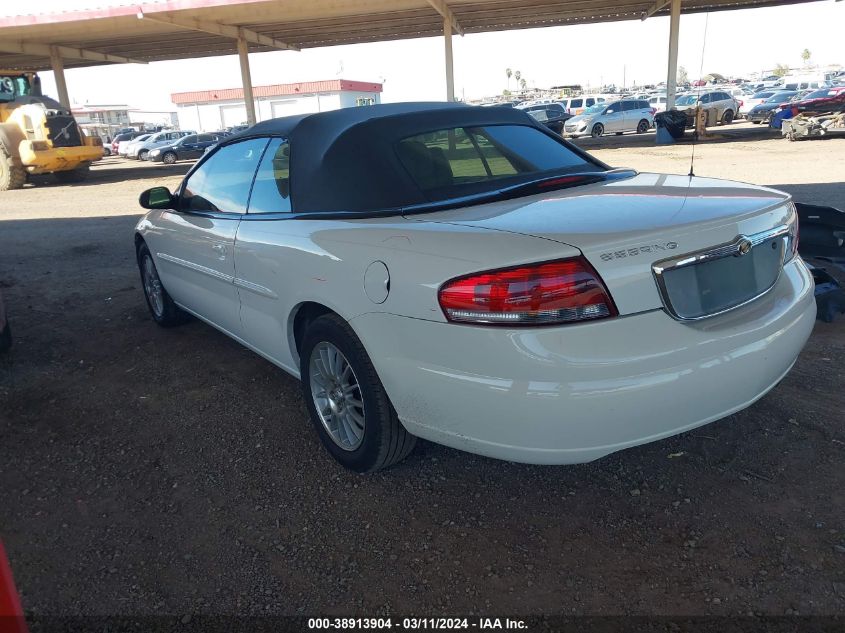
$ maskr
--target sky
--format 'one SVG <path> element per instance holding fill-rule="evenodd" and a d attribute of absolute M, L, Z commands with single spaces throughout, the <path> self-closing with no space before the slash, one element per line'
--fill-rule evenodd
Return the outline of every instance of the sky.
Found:
<path fill-rule="evenodd" d="M 604 83 L 648 84 L 666 80 L 669 18 L 654 19 L 453 36 L 456 97 L 476 99 L 501 93 L 508 85 L 505 69 L 520 70 L 530 87 L 576 84 L 598 86 Z M 845 3 L 828 0 L 797 5 L 681 16 L 679 65 L 685 67 L 691 80 L 711 72 L 736 76 L 771 69 L 778 63 L 800 68 L 802 50 L 810 49 L 812 65 L 845 64 L 842 28 L 845 23 Z M 311 49 L 250 54 L 253 85 L 340 78 L 384 82 L 383 102 L 445 99 L 443 37 Z M 123 66 L 106 66 L 66 70 L 70 99 L 77 104 L 123 103 L 145 110 L 176 110 L 169 97 L 172 92 L 240 87 L 238 57 L 230 56 Z M 25 11 L 33 13 L 108 5 L 108 0 L 28 0 Z M 44 94 L 55 95 L 55 83 L 51 72 L 42 72 Z M 0 15 L 17 13 L 12 0 L 0 0 Z"/>

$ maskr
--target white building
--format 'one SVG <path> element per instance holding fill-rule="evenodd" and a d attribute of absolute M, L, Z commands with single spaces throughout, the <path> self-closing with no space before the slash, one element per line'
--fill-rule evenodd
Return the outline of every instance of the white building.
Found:
<path fill-rule="evenodd" d="M 257 121 L 292 115 L 333 110 L 342 108 L 379 103 L 383 87 L 381 83 L 364 82 L 336 79 L 332 80 L 260 86 L 253 87 Z M 246 123 L 247 117 L 242 87 L 227 89 L 175 93 L 170 96 L 177 109 L 180 128 L 201 131 L 213 131 Z"/>

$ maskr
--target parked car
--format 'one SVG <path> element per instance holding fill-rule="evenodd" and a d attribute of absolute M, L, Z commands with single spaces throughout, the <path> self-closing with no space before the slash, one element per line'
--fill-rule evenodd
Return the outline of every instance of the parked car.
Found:
<path fill-rule="evenodd" d="M 565 122 L 573 117 L 561 108 L 550 108 L 532 108 L 527 110 L 529 114 L 539 122 L 558 134 L 563 134 Z M 559 106 L 561 104 L 549 104 Z"/>
<path fill-rule="evenodd" d="M 218 142 L 230 134 L 190 134 L 168 144 L 151 149 L 146 156 L 150 161 L 172 164 L 180 160 L 199 159 L 207 148 Z"/>
<path fill-rule="evenodd" d="M 739 109 L 740 116 L 747 116 L 747 113 L 754 107 L 764 102 L 773 95 L 778 92 L 778 90 L 772 89 L 769 89 L 756 92 L 749 97 L 743 100 L 743 102 Z"/>
<path fill-rule="evenodd" d="M 730 124 L 734 119 L 739 107 L 737 100 L 726 92 L 722 91 L 706 91 L 699 95 L 694 93 L 682 96 L 676 102 L 676 109 L 687 112 L 689 125 L 694 125 L 695 108 L 699 105 L 706 111 L 706 125 L 710 126 L 719 122 L 723 124 Z"/>
<path fill-rule="evenodd" d="M 845 86 L 834 88 L 828 88 L 811 93 L 805 99 L 782 104 L 779 111 L 774 114 L 770 126 L 776 129 L 783 129 L 783 122 L 801 113 L 835 113 L 845 111 Z"/>
<path fill-rule="evenodd" d="M 166 130 L 154 134 L 142 142 L 131 146 L 127 154 L 128 157 L 137 159 L 144 160 L 150 150 L 169 144 L 185 136 L 197 133 L 193 131 L 183 130 Z"/>
<path fill-rule="evenodd" d="M 617 101 L 597 104 L 585 110 L 582 115 L 574 117 L 565 123 L 564 130 L 566 135 L 574 137 L 589 135 L 595 138 L 599 137 L 606 133 L 614 133 L 619 134 L 632 131 L 643 133 L 649 130 L 653 125 L 654 110 L 646 100 L 624 99 Z"/>
<path fill-rule="evenodd" d="M 664 93 L 659 95 L 654 95 L 648 98 L 648 102 L 650 107 L 654 109 L 655 113 L 665 111 L 667 102 L 667 97 Z"/>
<path fill-rule="evenodd" d="M 606 101 L 605 97 L 598 96 L 582 95 L 583 96 L 567 98 L 561 101 L 563 106 L 570 115 L 580 115 L 588 108 L 600 103 L 604 103 Z"/>
<path fill-rule="evenodd" d="M 120 141 L 118 148 L 118 155 L 125 157 L 129 155 L 130 151 L 134 151 L 135 148 L 150 138 L 154 134 L 150 133 L 142 133 L 144 134 L 139 134 L 133 138 Z"/>
<path fill-rule="evenodd" d="M 753 107 L 748 113 L 746 117 L 749 121 L 755 124 L 759 124 L 763 122 L 769 123 L 778 110 L 780 105 L 790 102 L 798 93 L 795 91 L 779 91 L 774 94 L 761 103 Z"/>
<path fill-rule="evenodd" d="M 500 459 L 543 464 L 586 462 L 628 447 L 687 431 L 746 408 L 775 386 L 791 368 L 813 328 L 816 311 L 811 274 L 797 253 L 796 212 L 788 194 L 743 183 L 611 169 L 517 110 L 445 104 L 386 104 L 270 120 L 221 142 L 192 168 L 175 192 L 159 186 L 142 193 L 140 203 L 149 211 L 137 225 L 134 239 L 144 294 L 153 320 L 163 326 L 179 325 L 192 313 L 301 380 L 303 399 L 321 442 L 340 464 L 357 471 L 374 471 L 398 462 L 411 452 L 417 437 Z"/>
<path fill-rule="evenodd" d="M 121 142 L 128 142 L 134 139 L 143 134 L 142 132 L 134 132 L 125 132 L 117 134 L 112 140 L 111 144 L 111 148 L 112 154 L 119 154 L 119 146 Z"/>

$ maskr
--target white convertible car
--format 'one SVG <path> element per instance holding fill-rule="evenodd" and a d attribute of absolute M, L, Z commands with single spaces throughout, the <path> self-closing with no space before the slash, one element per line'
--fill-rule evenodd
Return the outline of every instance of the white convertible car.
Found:
<path fill-rule="evenodd" d="M 340 463 L 357 471 L 375 471 L 405 458 L 418 437 L 486 456 L 534 464 L 575 464 L 691 429 L 746 408 L 778 383 L 790 369 L 812 330 L 815 314 L 812 277 L 797 253 L 798 221 L 790 196 L 771 189 L 719 180 L 612 169 L 558 137 L 520 110 L 437 104 L 398 104 L 356 108 L 266 121 L 220 143 L 193 167 L 175 193 L 159 186 L 142 193 L 140 203 L 151 211 L 136 225 L 135 242 L 144 291 L 154 320 L 165 327 L 182 323 L 189 312 L 301 379 L 305 402 L 322 442 Z"/>

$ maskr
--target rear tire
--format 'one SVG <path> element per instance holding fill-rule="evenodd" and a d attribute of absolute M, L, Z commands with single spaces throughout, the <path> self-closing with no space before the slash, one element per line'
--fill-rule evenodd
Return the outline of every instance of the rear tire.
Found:
<path fill-rule="evenodd" d="M 151 314 L 156 323 L 163 327 L 172 327 L 185 323 L 191 317 L 177 306 L 165 289 L 158 275 L 156 267 L 146 243 L 141 242 L 137 251 L 137 259 L 145 298 Z"/>
<path fill-rule="evenodd" d="M 591 131 L 591 137 L 596 138 L 601 137 L 604 133 L 604 126 L 600 123 L 596 123 L 593 127 Z"/>
<path fill-rule="evenodd" d="M 644 119 L 639 121 L 636 131 L 637 134 L 642 134 L 648 131 L 651 127 L 648 121 Z"/>
<path fill-rule="evenodd" d="M 173 164 L 177 161 L 177 157 L 175 153 L 171 152 L 166 152 L 162 157 L 162 162 L 169 165 Z"/>
<path fill-rule="evenodd" d="M 303 397 L 310 416 L 322 443 L 331 455 L 344 467 L 360 473 L 374 472 L 398 463 L 410 453 L 416 444 L 416 437 L 407 432 L 398 417 L 364 347 L 347 322 L 332 313 L 317 317 L 306 329 L 300 348 L 300 368 Z M 322 411 L 318 413 L 318 403 Z"/>
<path fill-rule="evenodd" d="M 722 125 L 728 125 L 732 123 L 734 119 L 734 110 L 728 109 L 723 113 L 722 120 Z"/>
<path fill-rule="evenodd" d="M 0 146 L 0 191 L 19 189 L 23 187 L 27 179 L 27 174 L 22 166 L 15 165 L 10 155 Z"/>

